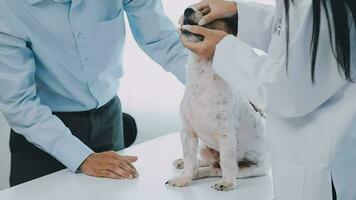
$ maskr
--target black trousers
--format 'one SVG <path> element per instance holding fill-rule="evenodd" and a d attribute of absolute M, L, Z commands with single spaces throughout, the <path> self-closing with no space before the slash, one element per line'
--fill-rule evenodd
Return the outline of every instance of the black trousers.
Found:
<path fill-rule="evenodd" d="M 337 195 L 336 191 L 333 180 L 332 182 L 332 190 L 333 200 L 337 200 Z"/>
<path fill-rule="evenodd" d="M 112 150 L 117 151 L 124 148 L 123 126 L 122 119 L 122 112 L 120 102 L 117 96 L 115 97 L 103 106 L 97 109 L 81 112 L 54 112 L 53 114 L 63 121 L 64 124 L 71 130 L 72 134 L 78 138 L 95 152 L 100 152 Z M 10 186 L 14 186 L 58 171 L 64 169 L 66 167 L 50 155 L 30 143 L 21 135 L 12 130 L 11 129 L 10 138 L 11 166 L 10 179 Z"/>

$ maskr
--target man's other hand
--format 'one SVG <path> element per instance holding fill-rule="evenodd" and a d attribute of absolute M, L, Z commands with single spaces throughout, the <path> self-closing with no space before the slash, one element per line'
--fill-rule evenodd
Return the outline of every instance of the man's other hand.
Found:
<path fill-rule="evenodd" d="M 83 173 L 90 176 L 107 178 L 118 179 L 132 179 L 138 177 L 138 173 L 132 163 L 138 160 L 136 156 L 122 156 L 113 151 L 107 151 L 109 152 L 98 153 L 94 153 L 89 156 L 82 164 L 80 168 Z"/>

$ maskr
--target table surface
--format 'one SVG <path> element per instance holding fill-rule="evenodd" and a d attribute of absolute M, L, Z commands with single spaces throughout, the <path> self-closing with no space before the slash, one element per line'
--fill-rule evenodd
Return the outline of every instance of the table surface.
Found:
<path fill-rule="evenodd" d="M 202 180 L 194 181 L 191 186 L 184 188 L 175 188 L 167 186 L 164 183 L 173 176 L 179 175 L 180 170 L 174 168 L 172 162 L 182 155 L 181 145 L 178 133 L 176 133 L 165 136 L 137 145 L 131 147 L 120 152 L 129 155 L 137 155 L 140 159 L 135 165 L 140 173 L 139 178 L 134 180 L 114 180 L 90 177 L 82 174 L 75 174 L 65 170 L 1 191 L 0 192 L 0 200 L 56 200 L 75 199 L 96 200 L 100 199 L 111 200 L 159 200 L 163 199 L 172 200 L 226 200 L 230 199 L 237 200 L 272 200 L 272 181 L 270 176 L 238 180 L 238 189 L 228 192 L 220 192 L 210 188 L 213 184 L 220 180 L 219 178 L 211 178 Z"/>

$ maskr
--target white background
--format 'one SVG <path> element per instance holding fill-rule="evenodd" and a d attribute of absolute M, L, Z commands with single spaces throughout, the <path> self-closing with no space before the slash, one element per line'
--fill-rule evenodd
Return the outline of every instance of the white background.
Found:
<path fill-rule="evenodd" d="M 139 127 L 139 136 L 137 140 L 138 143 L 146 140 L 172 132 L 180 131 L 180 121 L 178 109 L 179 103 L 182 97 L 184 89 L 182 85 L 171 75 L 167 73 L 156 64 L 149 59 L 137 46 L 132 38 L 131 34 L 128 34 L 125 53 L 125 75 L 121 82 L 121 87 L 118 93 L 122 102 L 124 111 L 129 113 L 136 118 Z M 0 190 L 8 187 L 8 182 L 10 163 L 10 158 L 8 146 L 9 128 L 3 116 L 0 113 Z M 167 15 L 176 23 L 186 7 L 198 1 L 194 0 L 163 0 Z M 257 0 L 260 2 L 271 2 L 274 0 Z"/>

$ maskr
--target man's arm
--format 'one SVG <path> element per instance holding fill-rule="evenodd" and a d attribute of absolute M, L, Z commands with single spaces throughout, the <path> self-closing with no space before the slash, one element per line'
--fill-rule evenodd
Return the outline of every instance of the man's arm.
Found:
<path fill-rule="evenodd" d="M 28 47 L 27 42 L 9 26 L 4 17 L 0 16 L 0 108 L 11 127 L 17 132 L 21 134 L 30 142 L 50 154 L 61 162 L 72 171 L 75 172 L 79 166 L 93 151 L 71 134 L 70 130 L 55 116 L 47 106 L 42 105 L 36 94 L 35 75 L 35 63 L 33 53 Z"/>
<path fill-rule="evenodd" d="M 184 48 L 179 40 L 177 29 L 167 16 L 164 13 L 163 7 L 160 0 L 124 0 L 124 8 L 127 14 L 131 29 L 135 39 L 139 46 L 156 62 L 163 66 L 165 70 L 172 73 L 184 84 L 186 80 L 185 68 L 188 58 L 188 51 Z"/>

